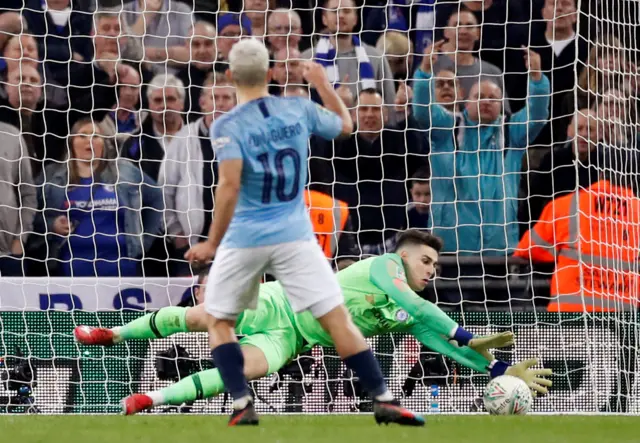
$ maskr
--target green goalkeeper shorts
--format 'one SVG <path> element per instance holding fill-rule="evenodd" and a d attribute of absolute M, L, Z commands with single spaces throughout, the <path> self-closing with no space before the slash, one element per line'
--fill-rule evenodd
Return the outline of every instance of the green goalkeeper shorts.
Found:
<path fill-rule="evenodd" d="M 281 286 L 276 283 L 261 284 L 257 310 L 245 310 L 236 321 L 236 334 L 243 336 L 240 341 L 240 345 L 251 345 L 262 350 L 268 363 L 268 373 L 270 374 L 278 371 L 302 351 L 304 341 L 302 336 L 294 325 L 292 309 Z"/>

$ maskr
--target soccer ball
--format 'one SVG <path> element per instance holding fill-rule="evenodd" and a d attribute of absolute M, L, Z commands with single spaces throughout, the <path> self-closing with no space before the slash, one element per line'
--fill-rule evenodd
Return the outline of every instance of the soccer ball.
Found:
<path fill-rule="evenodd" d="M 533 399 L 530 389 L 524 381 L 514 376 L 503 375 L 495 378 L 490 381 L 484 390 L 483 399 L 485 409 L 492 415 L 525 415 L 531 410 Z"/>

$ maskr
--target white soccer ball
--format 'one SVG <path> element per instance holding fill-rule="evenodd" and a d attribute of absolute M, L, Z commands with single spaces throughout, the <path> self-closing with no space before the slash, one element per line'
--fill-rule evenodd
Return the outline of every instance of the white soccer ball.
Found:
<path fill-rule="evenodd" d="M 530 389 L 524 381 L 514 376 L 503 375 L 495 378 L 490 381 L 484 390 L 483 399 L 485 409 L 492 415 L 525 415 L 530 412 L 532 406 L 533 398 Z"/>

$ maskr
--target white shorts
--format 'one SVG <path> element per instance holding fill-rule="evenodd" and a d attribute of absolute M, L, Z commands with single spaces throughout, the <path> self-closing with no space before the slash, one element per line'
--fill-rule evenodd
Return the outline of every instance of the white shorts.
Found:
<path fill-rule="evenodd" d="M 233 320 L 246 309 L 253 309 L 257 308 L 260 281 L 265 273 L 273 275 L 283 287 L 295 313 L 310 310 L 316 319 L 321 317 L 343 303 L 344 298 L 336 277 L 327 259 L 315 240 L 300 241 L 254 248 L 222 248 L 218 250 L 210 272 L 205 291 L 205 310 L 216 319 Z"/>

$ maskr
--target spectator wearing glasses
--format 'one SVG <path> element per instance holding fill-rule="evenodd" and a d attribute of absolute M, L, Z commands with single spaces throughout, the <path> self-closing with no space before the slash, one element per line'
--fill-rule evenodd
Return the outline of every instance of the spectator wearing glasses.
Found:
<path fill-rule="evenodd" d="M 271 12 L 268 18 L 267 25 L 268 33 L 266 39 L 271 53 L 274 54 L 278 51 L 288 48 L 299 50 L 302 36 L 302 27 L 300 15 L 296 11 L 291 9 L 277 8 Z"/>

